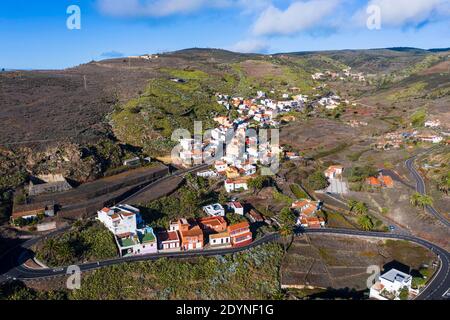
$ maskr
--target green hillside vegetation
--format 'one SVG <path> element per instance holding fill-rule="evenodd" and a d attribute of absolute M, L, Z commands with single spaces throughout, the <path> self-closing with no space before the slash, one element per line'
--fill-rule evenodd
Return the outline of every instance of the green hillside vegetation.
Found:
<path fill-rule="evenodd" d="M 203 121 L 204 129 L 212 127 L 212 119 L 214 115 L 224 114 L 227 110 L 216 102 L 214 96 L 215 92 L 229 93 L 231 87 L 228 79 L 209 75 L 201 71 L 195 70 L 177 70 L 163 69 L 160 71 L 170 77 L 181 79 L 186 82 L 181 83 L 162 78 L 150 80 L 146 89 L 139 98 L 131 100 L 127 104 L 116 109 L 112 117 L 115 133 L 121 140 L 135 146 L 143 147 L 145 151 L 151 155 L 158 155 L 162 152 L 167 152 L 174 144 L 169 140 L 174 129 L 183 128 L 193 131 L 193 120 Z"/>
<path fill-rule="evenodd" d="M 418 109 L 411 117 L 411 123 L 413 126 L 414 127 L 423 127 L 426 120 L 427 112 L 426 114 L 426 109 Z"/>
<path fill-rule="evenodd" d="M 289 60 L 274 57 L 260 60 L 248 60 L 238 63 L 232 64 L 231 67 L 236 75 L 238 80 L 237 86 L 234 91 L 235 95 L 250 96 L 255 95 L 256 91 L 261 90 L 266 92 L 268 96 L 277 99 L 281 98 L 281 93 L 287 92 L 292 88 L 298 88 L 301 93 L 308 94 L 312 93 L 312 89 L 314 85 L 309 72 L 305 71 L 304 67 L 296 63 Z M 274 94 L 270 93 L 273 89 L 277 92 Z"/>
<path fill-rule="evenodd" d="M 126 263 L 96 270 L 83 275 L 81 289 L 69 292 L 65 290 L 55 291 L 42 291 L 29 288 L 21 282 L 10 282 L 0 285 L 0 300 L 125 300 L 129 299 L 148 300 L 196 300 L 200 299 L 215 300 L 265 300 L 276 299 L 281 296 L 278 272 L 283 255 L 283 251 L 280 245 L 273 243 L 231 255 L 212 257 L 203 257 L 184 260 L 161 259 L 156 261 L 149 261 L 133 263 Z"/>
<path fill-rule="evenodd" d="M 163 68 L 159 69 L 160 76 L 149 81 L 147 87 L 137 98 L 133 99 L 122 105 L 117 106 L 111 117 L 115 134 L 122 141 L 134 146 L 142 147 L 145 152 L 151 155 L 160 155 L 164 152 L 168 152 L 175 145 L 170 139 L 174 130 L 180 128 L 187 129 L 193 132 L 193 124 L 195 120 L 203 122 L 203 129 L 208 129 L 214 126 L 212 118 L 218 115 L 227 115 L 227 110 L 218 104 L 215 97 L 217 93 L 247 97 L 254 96 L 257 90 L 262 90 L 268 93 L 272 90 L 279 92 L 273 97 L 278 99 L 282 92 L 286 92 L 293 87 L 299 88 L 302 93 L 310 93 L 313 85 L 309 74 L 296 65 L 286 65 L 286 62 L 276 59 L 270 61 L 262 60 L 248 60 L 238 63 L 220 65 L 215 69 L 211 69 L 208 73 L 193 68 L 177 69 Z M 180 82 L 172 81 L 180 78 Z"/>
<path fill-rule="evenodd" d="M 347 65 L 328 56 L 320 54 L 316 55 L 308 56 L 308 58 L 304 58 L 300 57 L 295 59 L 295 63 L 302 67 L 304 69 L 311 73 L 320 72 L 326 70 L 338 72 L 349 67 Z"/>
<path fill-rule="evenodd" d="M 273 299 L 279 292 L 278 270 L 282 256 L 282 250 L 278 244 L 268 244 L 244 252 L 231 255 L 207 258 L 203 257 L 189 260 L 174 260 L 162 259 L 152 262 L 127 263 L 95 271 L 83 277 L 83 282 L 80 290 L 73 291 L 69 295 L 69 299 L 87 300 L 155 299 L 159 300 L 196 299 L 220 300 L 229 299 Z"/>
<path fill-rule="evenodd" d="M 401 72 L 400 73 L 402 76 L 407 77 L 411 76 L 411 75 L 419 73 L 423 71 L 444 60 L 444 57 L 436 54 L 431 54 L 426 56 L 423 60 L 417 63 L 412 65 Z"/>
<path fill-rule="evenodd" d="M 388 96 L 387 99 L 392 102 L 397 102 L 410 99 L 416 97 L 423 95 L 427 86 L 427 84 L 423 82 L 417 82 L 405 88 L 396 91 Z"/>
<path fill-rule="evenodd" d="M 116 257 L 118 253 L 115 242 L 114 237 L 111 232 L 98 222 L 79 222 L 68 232 L 58 237 L 52 237 L 39 244 L 36 249 L 36 257 L 41 261 L 50 267 L 56 267 L 92 261 L 104 260 L 110 258 Z"/>

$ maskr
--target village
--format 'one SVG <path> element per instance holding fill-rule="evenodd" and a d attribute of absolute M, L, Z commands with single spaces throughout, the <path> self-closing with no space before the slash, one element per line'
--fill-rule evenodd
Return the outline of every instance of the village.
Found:
<path fill-rule="evenodd" d="M 202 208 L 207 216 L 197 219 L 188 219 L 182 218 L 177 221 L 171 222 L 168 230 L 162 230 L 155 232 L 153 228 L 146 225 L 142 218 L 139 210 L 129 205 L 120 205 L 110 208 L 105 208 L 99 211 L 97 219 L 107 227 L 114 235 L 121 256 L 154 254 L 160 252 L 167 252 L 239 247 L 246 246 L 252 243 L 253 238 L 249 223 L 243 222 L 229 225 L 225 219 L 225 209 L 219 203 Z M 244 215 L 243 207 L 238 203 L 230 203 L 229 207 L 239 214 Z"/>
<path fill-rule="evenodd" d="M 329 117 L 346 109 L 356 112 L 359 108 L 359 104 L 323 87 L 314 88 L 318 93 L 309 95 L 301 94 L 298 88 L 289 89 L 290 93 L 257 91 L 253 97 L 231 96 L 219 93 L 214 94 L 215 101 L 225 110 L 211 118 L 214 125 L 204 132 L 195 132 L 192 136 L 179 139 L 170 163 L 179 171 L 192 170 L 193 175 L 206 181 L 208 191 L 214 194 L 215 198 L 199 197 L 194 214 L 181 210 L 163 222 L 154 220 L 152 216 L 144 213 L 149 203 L 109 200 L 96 207 L 92 214 L 114 236 L 111 244 L 117 248 L 118 258 L 175 255 L 192 252 L 225 254 L 231 251 L 247 249 L 256 246 L 259 239 L 278 233 L 282 228 L 280 221 L 281 210 L 287 210 L 295 219 L 290 227 L 292 232 L 324 231 L 337 229 L 343 225 L 336 226 L 336 220 L 330 223 L 328 212 L 332 218 L 342 214 L 342 224 L 367 231 L 387 232 L 396 233 L 396 226 L 390 225 L 365 202 L 364 195 L 360 198 L 357 193 L 370 195 L 376 192 L 395 189 L 398 185 L 395 171 L 384 168 L 380 165 L 358 166 L 342 159 L 335 159 L 323 162 L 308 156 L 301 146 L 280 145 L 278 134 L 280 127 L 296 120 L 296 116 L 315 117 Z M 14 206 L 10 222 L 15 228 L 28 227 L 38 232 L 57 230 L 58 203 L 48 194 L 77 194 L 81 188 L 72 187 L 62 174 L 37 176 L 31 179 L 25 191 L 30 198 L 43 196 L 49 199 L 44 207 L 42 203 L 27 203 Z M 443 143 L 448 136 L 447 129 L 438 118 L 427 116 L 421 127 L 407 126 L 369 137 L 370 148 L 378 152 L 401 148 L 422 142 L 434 145 Z M 379 277 L 377 282 L 370 288 L 370 298 L 382 300 L 389 299 L 403 299 L 405 295 L 417 295 L 418 291 L 411 286 L 411 275 L 392 269 Z M 319 188 L 305 186 L 301 181 L 294 184 L 300 189 L 300 193 L 285 191 L 293 186 L 293 181 L 278 179 L 278 171 L 286 162 L 292 168 L 309 167 L 325 178 L 325 185 Z M 341 73 L 324 72 L 313 75 L 313 80 L 325 80 L 334 79 L 366 82 L 364 73 L 352 73 L 351 69 L 346 69 Z M 124 172 L 132 172 L 138 168 L 149 170 L 154 162 L 151 156 L 123 159 Z M 264 202 L 276 201 L 276 194 L 282 199 L 276 208 L 267 206 L 266 212 L 258 206 L 257 190 L 268 188 Z M 369 119 L 345 117 L 342 123 L 354 129 L 369 126 Z M 166 166 L 145 182 L 156 181 L 170 173 Z M 255 182 L 266 177 L 272 178 L 271 185 L 260 188 L 255 187 Z M 184 84 L 189 81 L 181 78 L 169 78 L 173 82 Z M 355 188 L 353 179 L 358 174 L 360 188 Z M 183 174 L 181 179 L 190 187 L 187 176 Z M 113 190 L 112 185 L 107 185 L 105 193 Z M 361 169 L 367 170 L 367 174 L 356 171 Z M 144 59 L 158 59 L 151 56 Z M 141 188 L 144 184 L 133 186 Z"/>

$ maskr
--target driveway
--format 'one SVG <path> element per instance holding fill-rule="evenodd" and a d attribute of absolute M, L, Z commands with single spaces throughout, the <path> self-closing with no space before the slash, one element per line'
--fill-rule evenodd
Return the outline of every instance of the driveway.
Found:
<path fill-rule="evenodd" d="M 327 187 L 326 192 L 333 194 L 347 194 L 348 192 L 349 191 L 347 182 L 346 182 L 341 179 L 329 179 L 330 184 L 328 188 Z"/>

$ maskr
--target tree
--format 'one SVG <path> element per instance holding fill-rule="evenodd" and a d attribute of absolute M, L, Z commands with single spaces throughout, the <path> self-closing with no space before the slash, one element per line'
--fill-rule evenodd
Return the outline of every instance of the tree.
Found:
<path fill-rule="evenodd" d="M 191 190 L 186 190 L 182 195 L 180 201 L 181 206 L 181 210 L 186 213 L 189 217 L 193 217 L 198 210 L 199 205 L 200 201 L 198 194 L 195 191 Z"/>
<path fill-rule="evenodd" d="M 322 171 L 318 170 L 317 170 L 306 179 L 306 184 L 310 189 L 315 190 L 320 190 L 325 189 L 328 185 L 328 181 Z"/>
<path fill-rule="evenodd" d="M 282 236 L 285 253 L 287 251 L 288 243 L 288 238 L 293 236 L 294 234 L 294 229 L 296 225 L 296 217 L 294 213 L 293 213 L 291 209 L 286 207 L 281 210 L 279 214 L 280 231 L 280 235 Z"/>
<path fill-rule="evenodd" d="M 219 193 L 218 198 L 219 203 L 223 204 L 227 202 L 228 201 L 228 197 L 226 193 L 223 190 Z"/>
<path fill-rule="evenodd" d="M 447 175 L 442 176 L 438 184 L 438 189 L 442 192 L 443 192 L 448 195 L 450 187 L 450 172 L 448 172 Z"/>
<path fill-rule="evenodd" d="M 368 207 L 364 202 L 360 202 L 352 199 L 350 199 L 347 204 L 350 209 L 350 212 L 354 211 L 355 212 L 358 214 L 362 215 L 367 214 L 368 210 L 369 211 Z"/>
<path fill-rule="evenodd" d="M 361 182 L 372 176 L 376 176 L 378 173 L 377 169 L 374 168 L 370 166 L 365 166 L 363 167 L 354 167 L 347 171 L 346 175 L 347 175 L 349 182 Z"/>
<path fill-rule="evenodd" d="M 349 200 L 348 200 L 347 204 L 350 209 L 350 212 L 353 211 L 354 207 L 357 205 L 358 201 L 351 199 Z"/>
<path fill-rule="evenodd" d="M 399 294 L 400 301 L 401 300 L 408 300 L 409 295 L 409 291 L 407 287 L 406 286 L 402 288 L 401 287 Z"/>
<path fill-rule="evenodd" d="M 432 206 L 433 204 L 433 198 L 427 195 L 419 194 L 421 193 L 415 192 L 410 198 L 410 202 L 413 206 L 418 207 L 420 207 L 424 209 L 427 206 Z"/>
<path fill-rule="evenodd" d="M 358 223 L 362 229 L 366 231 L 370 231 L 373 230 L 374 226 L 373 222 L 370 216 L 366 215 L 363 215 L 358 218 Z"/>
<path fill-rule="evenodd" d="M 259 176 L 255 178 L 249 180 L 248 183 L 249 188 L 253 189 L 253 192 L 256 192 L 261 190 L 266 186 L 270 184 L 271 178 L 267 176 Z"/>
<path fill-rule="evenodd" d="M 363 202 L 357 202 L 354 207 L 354 211 L 358 214 L 363 215 L 367 214 L 368 210 L 368 209 L 367 205 Z"/>

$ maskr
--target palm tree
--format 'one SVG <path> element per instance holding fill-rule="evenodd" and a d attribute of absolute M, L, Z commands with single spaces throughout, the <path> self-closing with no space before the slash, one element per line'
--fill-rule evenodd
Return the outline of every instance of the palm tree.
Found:
<path fill-rule="evenodd" d="M 290 208 L 285 208 L 280 211 L 279 217 L 280 229 L 280 235 L 282 236 L 285 253 L 287 252 L 288 244 L 288 238 L 291 237 L 291 242 L 293 239 L 295 225 L 296 215 L 292 212 Z"/>
<path fill-rule="evenodd" d="M 438 185 L 438 189 L 442 192 L 443 192 L 448 195 L 450 187 L 450 172 L 447 176 L 443 176 L 439 182 Z"/>
<path fill-rule="evenodd" d="M 421 194 L 417 192 L 413 194 L 410 199 L 410 202 L 413 206 L 418 207 L 424 208 L 427 206 L 432 206 L 433 204 L 433 198 L 427 195 L 425 195 Z"/>
<path fill-rule="evenodd" d="M 362 215 L 367 214 L 368 210 L 368 209 L 367 205 L 363 202 L 357 202 L 355 206 L 354 207 L 355 212 L 358 214 Z"/>
<path fill-rule="evenodd" d="M 358 222 L 361 227 L 364 231 L 369 231 L 373 230 L 374 226 L 372 219 L 367 215 L 362 215 L 358 220 Z"/>
<path fill-rule="evenodd" d="M 357 205 L 358 201 L 351 199 L 349 199 L 347 204 L 350 209 L 350 212 L 353 211 L 354 207 Z"/>
<path fill-rule="evenodd" d="M 410 201 L 411 205 L 415 206 L 415 207 L 419 206 L 419 201 L 421 194 L 417 192 L 416 192 L 410 197 Z"/>

